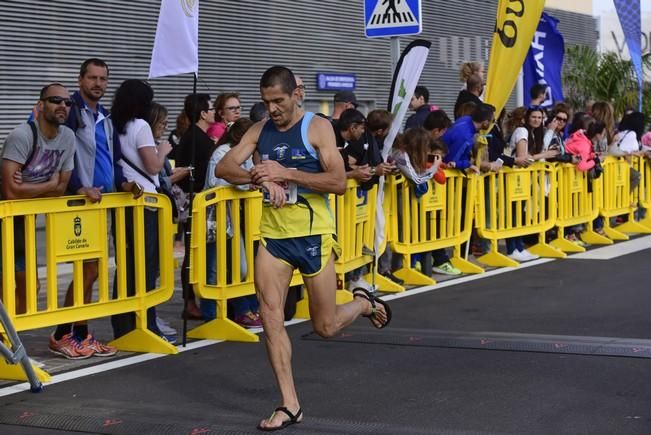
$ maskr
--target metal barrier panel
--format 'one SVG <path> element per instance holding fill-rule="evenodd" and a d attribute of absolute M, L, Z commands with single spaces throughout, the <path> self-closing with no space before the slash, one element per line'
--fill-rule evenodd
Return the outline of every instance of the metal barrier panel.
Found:
<path fill-rule="evenodd" d="M 506 238 L 538 234 L 538 243 L 527 250 L 539 256 L 562 258 L 566 256 L 563 252 L 546 243 L 545 232 L 554 226 L 557 214 L 557 183 L 554 165 L 542 162 L 538 162 L 526 168 L 513 168 L 503 167 L 500 171 L 483 174 L 479 183 L 476 227 L 481 237 L 491 241 L 490 251 L 478 259 L 481 263 L 498 267 L 518 266 L 518 262 L 498 252 L 498 240 Z"/>
<path fill-rule="evenodd" d="M 641 176 L 638 188 L 638 205 L 645 210 L 644 215 L 638 222 L 645 227 L 651 229 L 651 161 L 649 157 L 641 156 L 636 156 L 634 159 L 634 164 Z"/>
<path fill-rule="evenodd" d="M 194 285 L 195 292 L 203 299 L 213 300 L 217 301 L 216 318 L 205 323 L 189 331 L 188 336 L 192 338 L 203 338 L 255 342 L 259 341 L 260 337 L 227 318 L 227 303 L 228 299 L 255 294 L 254 271 L 254 254 L 256 246 L 260 239 L 260 221 L 262 213 L 262 194 L 257 191 L 242 191 L 232 187 L 218 187 L 195 194 L 192 206 L 192 224 L 190 270 L 190 283 Z M 215 228 L 213 241 L 208 241 L 207 228 L 208 213 L 214 213 Z M 214 268 L 215 278 L 214 282 L 209 282 L 208 272 L 209 266 Z M 208 263 L 212 254 L 212 262 Z"/>
<path fill-rule="evenodd" d="M 455 248 L 451 262 L 465 273 L 476 273 L 484 271 L 461 257 L 459 246 L 469 240 L 472 229 L 476 183 L 476 177 L 466 177 L 462 172 L 455 170 L 446 170 L 446 184 L 439 184 L 432 180 L 428 181 L 428 191 L 419 197 L 416 196 L 414 184 L 402 176 L 390 176 L 387 184 L 388 204 L 391 208 L 388 214 L 387 225 L 391 226 L 388 232 L 388 242 L 394 252 L 405 256 L 403 267 L 393 273 L 409 284 L 430 285 L 436 283 L 432 278 L 411 268 L 411 255 L 428 252 L 438 249 Z"/>
<path fill-rule="evenodd" d="M 615 240 L 627 240 L 628 236 L 624 233 L 647 233 L 651 232 L 647 227 L 635 221 L 635 212 L 639 203 L 639 189 L 642 184 L 642 173 L 640 172 L 637 186 L 632 185 L 633 178 L 635 161 L 633 156 L 623 157 L 608 156 L 603 163 L 603 202 L 599 213 L 604 219 L 604 231 L 609 238 Z M 613 227 L 609 219 L 625 215 L 626 222 Z"/>
<path fill-rule="evenodd" d="M 347 273 L 369 264 L 373 261 L 373 254 L 377 192 L 377 185 L 367 191 L 362 189 L 357 181 L 348 179 L 346 193 L 339 196 L 331 195 L 331 204 L 335 203 L 334 210 L 335 214 L 337 239 L 342 249 L 342 255 L 335 261 L 335 268 L 340 280 L 343 280 L 343 275 Z"/>
<path fill-rule="evenodd" d="M 564 236 L 564 229 L 571 226 L 586 224 L 586 229 L 581 236 L 584 241 L 593 244 L 611 244 L 611 240 L 596 233 L 592 227 L 592 222 L 598 216 L 602 197 L 603 181 L 602 176 L 592 181 L 587 171 L 578 171 L 574 164 L 566 163 L 560 164 L 554 163 L 557 181 L 557 204 L 556 215 L 557 237 L 549 244 L 565 252 L 584 252 L 585 248 L 569 241 Z"/>
<path fill-rule="evenodd" d="M 103 194 L 101 202 L 92 203 L 85 198 L 77 196 L 7 201 L 0 202 L 0 217 L 2 248 L 2 299 L 11 320 L 18 332 L 131 312 L 136 314 L 135 329 L 110 343 L 121 350 L 175 354 L 176 348 L 147 329 L 147 309 L 170 299 L 174 289 L 172 237 L 159 237 L 158 257 L 160 268 L 160 284 L 150 291 L 146 291 L 145 256 L 145 208 L 156 212 L 159 234 L 173 235 L 170 201 L 167 197 L 155 194 L 145 194 L 135 201 L 129 193 Z M 36 219 L 39 214 L 45 217 L 45 243 L 46 281 L 45 292 L 39 300 L 38 291 Z M 22 245 L 20 234 L 24 234 L 25 280 L 24 306 L 17 306 L 15 259 L 15 241 Z M 84 301 L 83 263 L 96 261 L 98 266 L 97 293 L 96 300 Z M 73 263 L 72 305 L 66 307 L 61 300 L 68 287 L 58 288 L 58 265 Z M 115 231 L 116 295 L 109 292 L 109 217 L 112 213 Z M 127 265 L 134 261 L 134 287 L 132 296 L 127 286 Z M 134 259 L 127 259 L 126 247 L 127 237 L 133 237 Z M 129 224 L 132 234 L 127 234 L 126 209 L 134 216 Z M 4 376 L 4 366 L 0 364 L 0 377 Z"/>

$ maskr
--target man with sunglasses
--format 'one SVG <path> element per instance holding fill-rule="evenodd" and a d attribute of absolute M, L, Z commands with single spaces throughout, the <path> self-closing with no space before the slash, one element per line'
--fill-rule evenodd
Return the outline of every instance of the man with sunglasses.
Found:
<path fill-rule="evenodd" d="M 38 104 L 39 115 L 37 119 L 20 125 L 10 132 L 5 141 L 0 168 L 2 200 L 63 196 L 71 174 L 75 146 L 74 133 L 64 125 L 72 104 L 69 93 L 64 86 L 58 83 L 52 83 L 42 88 Z M 16 314 L 26 313 L 26 292 L 24 219 L 14 218 L 15 275 L 16 279 Z"/>

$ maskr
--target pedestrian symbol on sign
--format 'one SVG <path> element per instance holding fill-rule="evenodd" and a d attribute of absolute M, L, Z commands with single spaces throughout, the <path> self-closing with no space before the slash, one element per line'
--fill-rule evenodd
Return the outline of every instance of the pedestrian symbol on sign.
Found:
<path fill-rule="evenodd" d="M 368 24 L 368 29 L 386 27 L 407 26 L 418 25 L 418 24 L 408 5 L 403 0 L 384 0 L 382 1 L 378 1 L 375 9 Z"/>
<path fill-rule="evenodd" d="M 417 34 L 421 32 L 421 9 L 420 0 L 365 0 L 365 29 L 367 37 L 394 36 Z"/>

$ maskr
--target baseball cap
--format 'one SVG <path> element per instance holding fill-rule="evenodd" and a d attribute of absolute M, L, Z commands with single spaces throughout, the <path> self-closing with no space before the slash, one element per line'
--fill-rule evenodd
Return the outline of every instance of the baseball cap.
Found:
<path fill-rule="evenodd" d="M 337 92 L 334 96 L 334 102 L 337 103 L 337 102 L 350 103 L 357 107 L 358 103 L 357 100 L 356 95 L 351 91 L 344 90 L 344 91 Z"/>

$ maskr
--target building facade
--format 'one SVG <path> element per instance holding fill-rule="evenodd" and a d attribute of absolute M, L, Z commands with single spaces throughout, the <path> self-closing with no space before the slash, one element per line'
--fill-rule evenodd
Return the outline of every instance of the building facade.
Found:
<path fill-rule="evenodd" d="M 335 92 L 316 92 L 316 75 L 320 72 L 356 74 L 356 95 L 365 109 L 386 108 L 391 78 L 390 43 L 388 39 L 368 39 L 364 37 L 363 1 L 309 0 L 201 0 L 200 5 L 199 57 L 200 63 L 198 91 L 210 93 L 214 97 L 221 91 L 240 91 L 242 98 L 243 116 L 258 98 L 258 79 L 267 67 L 277 64 L 286 65 L 302 76 L 307 86 L 307 108 L 326 112 Z M 0 3 L 0 96 L 0 145 L 11 129 L 24 120 L 38 97 L 38 91 L 46 83 L 58 81 L 75 90 L 80 62 L 89 57 L 105 58 L 110 67 L 110 85 L 104 103 L 109 106 L 115 88 L 126 78 L 147 78 L 159 10 L 160 0 L 143 0 L 128 2 L 116 0 L 93 1 L 63 0 L 52 1 L 4 0 Z M 431 102 L 450 112 L 462 83 L 458 79 L 458 64 L 471 60 L 488 61 L 497 0 L 423 0 L 423 33 L 417 37 L 432 41 L 432 48 L 421 81 L 431 91 Z M 595 21 L 590 15 L 558 10 L 548 11 L 561 20 L 560 27 L 568 44 L 583 44 L 596 47 Z M 183 96 L 192 91 L 192 75 L 152 79 L 156 100 L 170 108 L 171 122 L 182 107 Z M 403 37 L 400 44 L 403 48 L 416 37 Z"/>

